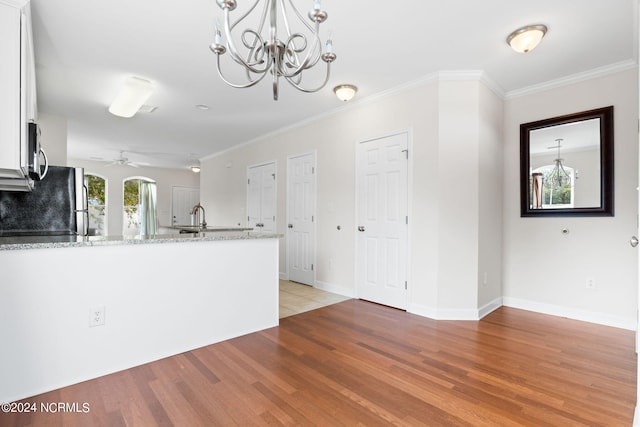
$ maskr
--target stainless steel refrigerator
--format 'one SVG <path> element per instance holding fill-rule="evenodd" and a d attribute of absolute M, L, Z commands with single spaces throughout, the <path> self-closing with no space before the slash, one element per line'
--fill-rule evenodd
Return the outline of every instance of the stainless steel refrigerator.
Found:
<path fill-rule="evenodd" d="M 35 188 L 30 192 L 0 191 L 0 236 L 83 236 L 88 234 L 88 219 L 87 192 L 84 182 L 84 168 L 50 166 L 46 175 L 42 180 L 35 183 Z"/>

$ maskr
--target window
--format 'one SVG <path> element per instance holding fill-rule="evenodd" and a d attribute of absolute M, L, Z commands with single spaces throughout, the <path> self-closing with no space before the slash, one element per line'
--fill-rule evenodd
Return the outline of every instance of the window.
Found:
<path fill-rule="evenodd" d="M 156 186 L 155 182 L 146 178 L 141 178 L 135 177 L 124 180 L 123 195 L 123 235 L 151 235 L 157 233 L 156 192 Z"/>
<path fill-rule="evenodd" d="M 542 206 L 548 208 L 573 208 L 574 204 L 574 200 L 575 170 L 569 166 L 563 165 L 563 167 L 570 179 L 566 182 L 559 185 L 556 181 L 556 165 L 545 165 L 534 170 L 533 173 L 542 173 Z"/>
<path fill-rule="evenodd" d="M 85 183 L 88 193 L 89 235 L 106 235 L 107 229 L 106 180 L 100 176 L 89 174 L 85 174 Z"/>

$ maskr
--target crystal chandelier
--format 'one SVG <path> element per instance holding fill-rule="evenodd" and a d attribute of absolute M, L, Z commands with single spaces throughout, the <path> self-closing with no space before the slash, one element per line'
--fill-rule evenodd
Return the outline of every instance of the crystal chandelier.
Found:
<path fill-rule="evenodd" d="M 571 176 L 565 169 L 562 163 L 563 159 L 560 157 L 560 153 L 561 143 L 564 139 L 556 139 L 557 147 L 548 147 L 551 148 L 557 148 L 557 157 L 554 161 L 555 165 L 553 170 L 548 178 L 551 182 L 554 188 L 561 188 L 568 187 L 572 185 L 572 180 Z"/>
<path fill-rule="evenodd" d="M 210 48 L 216 55 L 217 70 L 220 77 L 226 84 L 235 88 L 246 88 L 256 85 L 268 74 L 272 75 L 273 99 L 278 100 L 278 84 L 280 76 L 301 92 L 311 93 L 322 89 L 329 80 L 331 63 L 337 58 L 332 51 L 332 43 L 329 38 L 326 42 L 326 47 L 323 53 L 319 32 L 319 27 L 328 17 L 327 13 L 320 8 L 320 0 L 315 0 L 313 9 L 307 13 L 307 17 L 303 16 L 294 5 L 292 0 L 257 0 L 236 21 L 231 21 L 230 15 L 237 5 L 236 0 L 215 0 L 223 12 L 223 22 L 224 44 L 220 28 L 216 25 L 215 38 Z M 246 82 L 238 84 L 230 82 L 221 71 L 220 58 L 227 50 L 234 61 L 242 67 L 246 78 Z M 319 86 L 309 88 L 302 85 L 302 72 L 315 66 L 321 58 L 327 65 L 324 80 Z M 240 34 L 238 45 L 234 40 L 234 28 L 251 15 L 260 3 L 264 3 L 256 28 L 245 28 Z M 299 26 L 301 31 L 294 31 L 292 24 Z M 282 35 L 277 34 L 280 28 Z"/>

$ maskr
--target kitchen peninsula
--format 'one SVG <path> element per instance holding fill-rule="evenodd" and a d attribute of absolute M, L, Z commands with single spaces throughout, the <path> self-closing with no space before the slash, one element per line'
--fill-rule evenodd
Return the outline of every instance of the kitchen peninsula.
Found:
<path fill-rule="evenodd" d="M 235 337 L 278 325 L 278 235 L 245 231 L 214 232 L 134 237 L 0 237 L 0 263 L 2 274 L 0 282 L 0 331 L 3 349 L 0 356 L 0 403 L 13 401 Z"/>

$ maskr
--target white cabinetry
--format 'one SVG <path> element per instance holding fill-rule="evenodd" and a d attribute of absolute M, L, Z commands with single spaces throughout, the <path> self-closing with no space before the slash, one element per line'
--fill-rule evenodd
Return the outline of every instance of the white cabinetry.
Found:
<path fill-rule="evenodd" d="M 13 0 L 0 0 L 0 51 L 2 66 L 0 70 L 0 135 L 0 187 L 5 188 L 12 186 L 6 178 L 19 179 L 12 182 L 16 189 L 28 185 L 28 149 L 27 125 L 31 121 L 35 121 L 37 112 L 35 90 L 35 71 L 33 55 L 33 42 L 31 32 L 30 8 L 28 2 Z"/>

